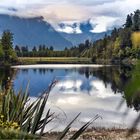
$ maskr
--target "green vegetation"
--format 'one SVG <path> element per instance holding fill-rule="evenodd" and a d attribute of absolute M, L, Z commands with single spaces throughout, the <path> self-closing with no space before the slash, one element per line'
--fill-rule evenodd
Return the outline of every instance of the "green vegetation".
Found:
<path fill-rule="evenodd" d="M 74 64 L 81 63 L 87 64 L 92 63 L 90 58 L 80 57 L 81 58 L 75 57 L 19 57 L 18 59 L 21 64 L 34 64 L 49 63 L 68 63 L 66 64 L 70 63 Z"/>
<path fill-rule="evenodd" d="M 4 31 L 2 35 L 2 37 L 0 41 L 0 65 L 9 65 L 16 62 L 17 61 L 17 57 L 15 51 L 13 49 L 13 36 L 11 32 L 7 30 L 8 31 Z"/>
<path fill-rule="evenodd" d="M 21 46 L 21 47 L 17 45 L 15 46 L 15 50 L 17 54 L 18 57 L 81 57 L 81 55 L 83 51 L 91 46 L 91 44 L 88 39 L 87 41 L 86 39 L 85 43 L 79 44 L 79 46 L 77 47 L 75 46 L 69 49 L 67 48 L 63 49 L 65 50 L 59 51 L 54 50 L 52 46 L 49 49 L 47 46 L 43 45 L 37 46 L 39 47 L 34 46 L 32 50 L 30 50 L 29 51 L 28 46 Z"/>
<path fill-rule="evenodd" d="M 140 84 L 139 86 L 140 82 L 140 72 L 139 74 L 140 70 L 140 61 L 137 61 L 137 62 L 134 69 L 133 69 L 131 73 L 132 75 L 131 74 L 131 79 L 126 85 L 124 89 L 125 96 L 127 103 L 128 106 L 130 107 L 134 107 L 135 109 L 135 110 L 139 111 L 140 109 L 140 105 L 139 107 L 140 101 Z"/>
<path fill-rule="evenodd" d="M 120 62 L 124 60 L 125 59 L 134 59 L 132 58 L 139 59 L 140 57 L 140 10 L 136 10 L 134 13 L 127 16 L 126 22 L 123 27 L 118 29 L 116 28 L 115 27 L 111 34 L 112 35 L 107 36 L 107 35 L 102 39 L 95 41 L 92 46 L 88 49 L 86 49 L 84 56 L 88 56 L 90 57 L 95 61 L 99 59 L 108 59 L 112 60 L 112 62 L 118 61 Z"/>
<path fill-rule="evenodd" d="M 13 130 L 9 129 L 5 130 L 7 129 L 0 129 L 0 139 L 2 140 L 6 140 L 11 139 L 9 140 L 23 139 L 21 140 L 28 139 L 39 139 L 37 138 L 39 137 L 35 136 L 19 131 L 15 130 L 11 129 Z"/>
<path fill-rule="evenodd" d="M 45 126 L 51 122 L 55 119 L 55 113 L 48 109 L 48 111 L 44 112 L 46 109 L 46 105 L 50 91 L 55 85 L 56 81 L 54 81 L 44 93 L 34 101 L 32 103 L 30 100 L 28 92 L 28 86 L 25 92 L 21 92 L 23 91 L 21 89 L 16 95 L 12 89 L 11 89 L 5 92 L 2 92 L 1 98 L 0 117 L 0 138 L 4 138 L 2 139 L 8 138 L 13 139 L 17 138 L 19 139 L 32 138 L 36 139 L 41 138 L 41 137 L 44 133 Z M 99 118 L 98 114 L 96 116 L 84 125 L 77 131 L 72 135 L 70 139 L 76 139 L 81 135 L 92 122 Z M 80 113 L 67 125 L 67 127 L 60 134 L 60 135 L 57 140 L 60 140 L 64 138 L 69 131 L 71 127 L 75 120 L 79 117 Z"/>

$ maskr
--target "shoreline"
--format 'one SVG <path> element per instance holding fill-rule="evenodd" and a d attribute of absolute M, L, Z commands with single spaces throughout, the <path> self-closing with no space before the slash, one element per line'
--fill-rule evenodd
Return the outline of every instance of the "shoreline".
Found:
<path fill-rule="evenodd" d="M 92 64 L 91 58 L 81 57 L 19 57 L 18 59 L 18 63 L 21 64 L 25 65 L 28 64 Z"/>
<path fill-rule="evenodd" d="M 32 65 L 19 65 L 11 66 L 11 68 L 27 69 L 30 68 L 58 68 L 56 69 L 63 68 L 69 69 L 74 68 L 79 68 L 83 67 L 81 68 L 86 67 L 95 68 L 107 66 L 108 67 L 112 65 L 108 65 L 96 64 L 34 64 Z"/>
<path fill-rule="evenodd" d="M 130 131 L 130 129 L 119 129 L 111 128 L 113 129 L 97 128 L 91 128 L 93 129 L 88 129 L 77 139 L 80 140 L 139 140 L 140 138 L 140 130 L 136 130 Z M 62 132 L 52 132 L 50 133 L 45 133 L 42 138 L 42 140 L 47 140 L 51 139 L 52 140 L 56 140 L 57 138 L 61 133 Z M 65 139 L 69 139 L 71 135 L 75 133 L 75 131 L 70 131 L 66 137 L 65 138 Z"/>
<path fill-rule="evenodd" d="M 3 64 L 0 64 L 0 67 L 11 67 L 16 66 L 23 65 L 27 66 L 26 65 L 30 66 L 35 65 L 53 65 L 51 66 L 56 65 L 85 65 L 90 66 L 94 65 L 98 66 L 96 65 L 103 66 L 116 66 L 123 65 L 125 66 L 134 65 L 138 62 L 140 61 L 136 59 L 129 60 L 131 59 L 129 59 L 120 61 L 116 61 L 112 62 L 111 61 L 110 59 L 105 60 L 103 59 L 99 59 L 94 62 L 91 61 L 91 58 L 87 58 L 81 57 L 80 58 L 76 57 L 19 57 L 17 62 L 16 63 L 12 63 L 7 65 Z"/>

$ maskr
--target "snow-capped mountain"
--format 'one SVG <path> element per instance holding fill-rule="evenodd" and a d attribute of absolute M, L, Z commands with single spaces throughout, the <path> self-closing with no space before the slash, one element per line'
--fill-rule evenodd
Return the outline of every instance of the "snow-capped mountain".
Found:
<path fill-rule="evenodd" d="M 44 21 L 43 17 L 29 18 L 21 18 L 16 16 L 12 16 L 1 14 L 0 17 L 0 34 L 5 30 L 10 30 L 14 35 L 14 45 L 26 46 L 26 45 L 32 48 L 41 44 L 42 45 L 44 44 L 49 47 L 49 46 L 53 46 L 55 50 L 61 50 L 65 48 L 66 47 L 72 47 L 73 45 L 77 45 L 84 42 L 84 41 L 88 39 L 94 41 L 103 37 L 104 37 L 105 33 L 106 32 L 100 33 L 94 33 L 92 32 L 94 28 L 94 24 L 91 23 L 89 19 L 88 21 L 82 23 L 74 22 L 75 23 L 70 23 L 66 22 L 58 24 L 57 27 L 54 27 L 49 23 L 45 21 Z"/>
<path fill-rule="evenodd" d="M 96 33 L 94 31 L 94 27 L 97 25 L 95 25 L 89 20 L 81 23 L 74 22 L 76 23 L 63 23 L 59 24 L 59 27 L 57 29 L 62 36 L 69 41 L 72 42 L 73 45 L 76 45 L 81 43 L 88 39 L 88 40 L 93 41 L 95 41 L 104 37 L 106 33 L 107 34 L 110 34 L 111 31 L 106 32 Z"/>
<path fill-rule="evenodd" d="M 72 45 L 72 43 L 60 35 L 49 23 L 45 22 L 44 22 L 42 17 L 32 18 L 20 18 L 15 16 L 1 15 L 0 16 L 0 33 L 4 32 L 3 31 L 8 29 L 9 30 L 13 33 L 14 37 L 14 45 L 26 46 L 26 45 L 30 47 L 31 48 L 35 46 L 37 46 L 41 44 L 43 45 L 44 44 L 49 47 L 50 46 L 54 46 L 54 48 L 60 50 L 65 48 L 66 46 L 71 47 Z"/>

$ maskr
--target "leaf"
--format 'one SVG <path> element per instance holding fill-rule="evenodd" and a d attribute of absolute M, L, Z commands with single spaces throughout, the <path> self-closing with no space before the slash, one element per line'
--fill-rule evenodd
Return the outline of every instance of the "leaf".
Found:
<path fill-rule="evenodd" d="M 71 126 L 75 120 L 79 117 L 81 113 L 79 113 L 67 126 L 63 131 L 60 136 L 59 136 L 57 140 L 62 140 L 68 132 L 70 130 Z"/>
<path fill-rule="evenodd" d="M 96 120 L 101 117 L 97 115 L 96 116 L 84 125 L 76 132 L 75 133 L 70 139 L 70 140 L 74 140 L 78 138 L 89 126 L 90 125 Z"/>

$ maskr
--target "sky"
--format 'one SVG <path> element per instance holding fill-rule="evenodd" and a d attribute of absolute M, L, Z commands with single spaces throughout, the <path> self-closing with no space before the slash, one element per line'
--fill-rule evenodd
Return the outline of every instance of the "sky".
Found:
<path fill-rule="evenodd" d="M 126 15 L 140 8 L 140 0 L 0 0 L 0 13 L 3 14 L 16 15 L 20 17 L 26 17 L 24 18 L 43 16 L 44 20 L 52 24 L 53 27 L 57 30 L 67 32 L 73 32 L 73 26 L 72 28 L 73 23 L 77 23 L 77 27 L 75 29 L 77 33 L 81 33 L 81 31 L 78 25 L 82 22 L 90 21 L 90 22 L 93 27 L 91 31 L 92 32 L 102 32 L 110 29 L 114 27 L 115 26 L 122 26 L 125 21 Z M 64 23 L 68 26 L 63 27 L 65 28 L 60 28 L 59 25 L 60 23 Z"/>

